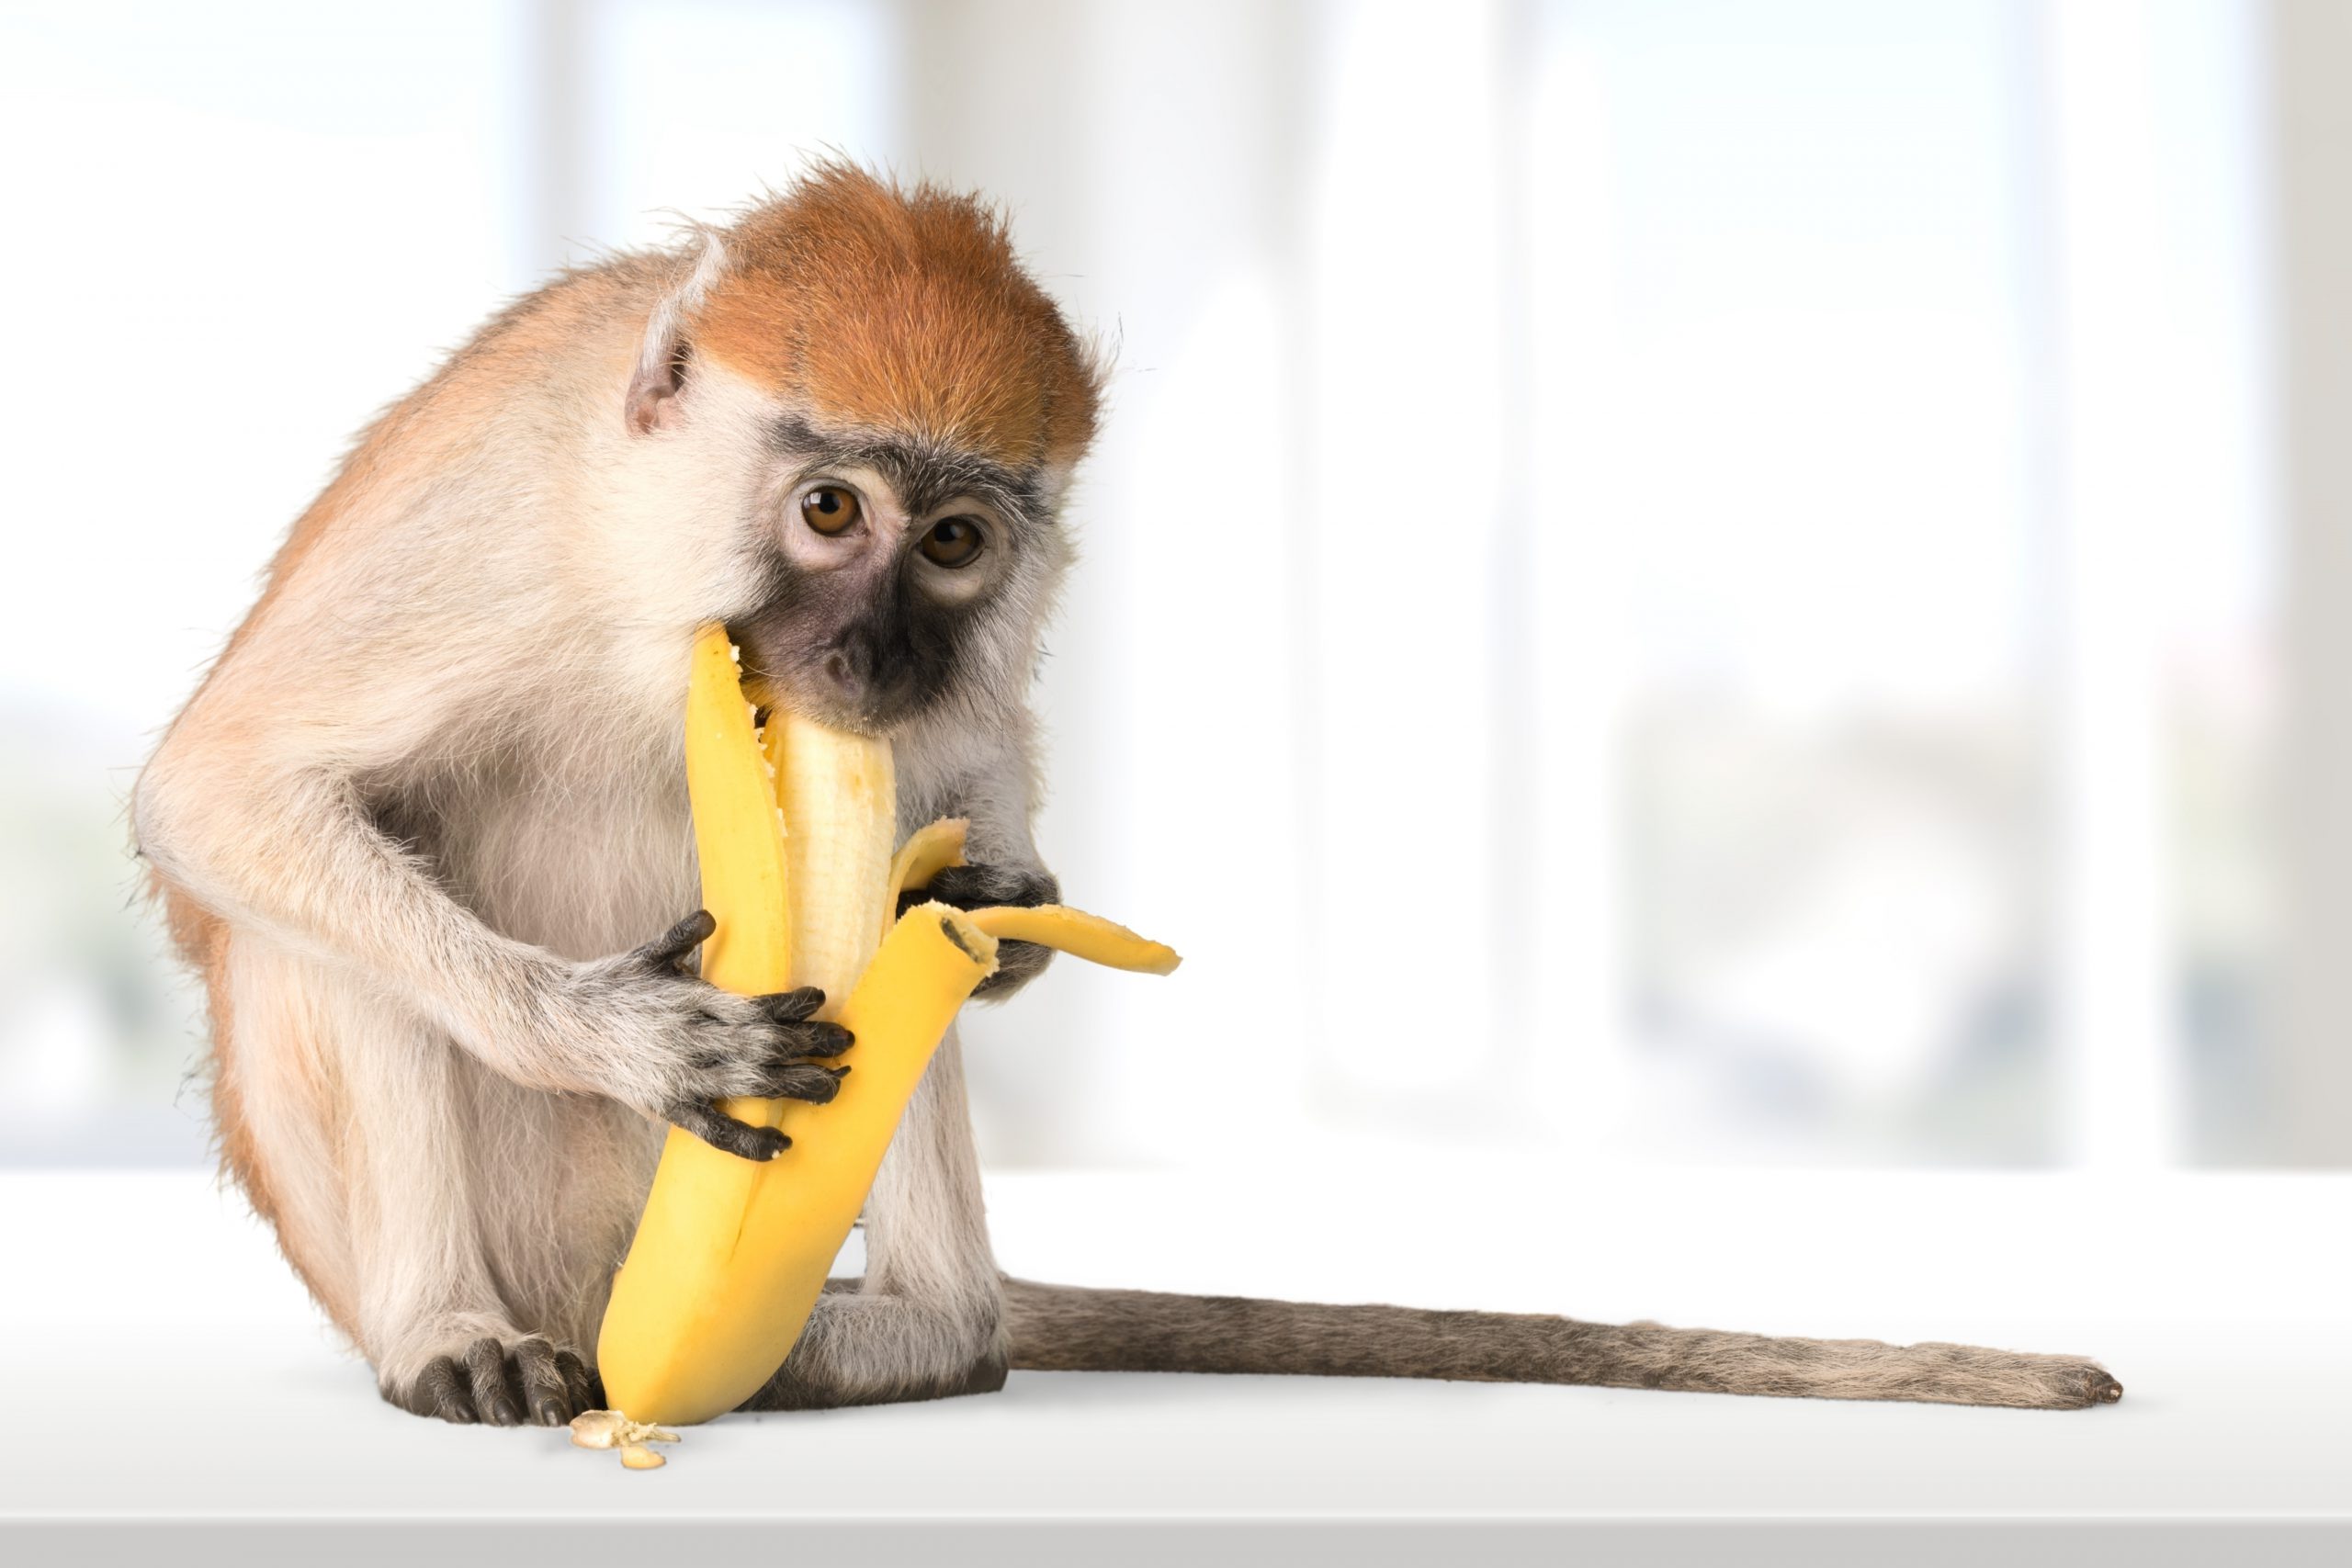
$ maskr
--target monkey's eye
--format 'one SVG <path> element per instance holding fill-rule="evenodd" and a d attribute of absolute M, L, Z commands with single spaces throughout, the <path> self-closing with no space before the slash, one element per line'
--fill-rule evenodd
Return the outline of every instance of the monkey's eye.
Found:
<path fill-rule="evenodd" d="M 804 521 L 820 535 L 837 536 L 851 528 L 860 518 L 861 509 L 856 496 L 845 488 L 832 485 L 821 485 L 813 489 L 801 499 L 800 509 Z"/>
<path fill-rule="evenodd" d="M 980 526 L 969 518 L 948 518 L 933 525 L 923 537 L 919 547 L 925 558 L 943 567 L 958 568 L 970 564 L 981 552 L 984 541 Z"/>

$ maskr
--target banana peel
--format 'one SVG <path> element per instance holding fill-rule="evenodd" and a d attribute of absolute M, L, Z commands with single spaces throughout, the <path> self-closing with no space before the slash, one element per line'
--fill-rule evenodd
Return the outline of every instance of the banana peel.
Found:
<path fill-rule="evenodd" d="M 791 1144 L 771 1162 L 746 1161 L 673 1127 L 600 1328 L 597 1360 L 611 1406 L 644 1422 L 698 1424 L 740 1406 L 782 1365 L 799 1337 L 931 1055 L 966 998 L 994 970 L 1000 941 L 1032 941 L 1110 967 L 1166 975 L 1180 962 L 1173 951 L 1103 919 L 1060 906 L 964 910 L 929 901 L 891 920 L 899 895 L 963 862 L 967 824 L 951 818 L 918 829 L 894 855 L 895 797 L 888 741 L 831 730 L 778 709 L 761 733 L 724 627 L 712 626 L 696 638 L 686 707 L 686 764 L 706 906 L 718 924 L 703 953 L 703 976 L 741 995 L 817 984 L 855 1042 L 840 1061 L 852 1068 L 831 1102 L 731 1100 L 721 1108 L 743 1122 L 782 1129 Z"/>

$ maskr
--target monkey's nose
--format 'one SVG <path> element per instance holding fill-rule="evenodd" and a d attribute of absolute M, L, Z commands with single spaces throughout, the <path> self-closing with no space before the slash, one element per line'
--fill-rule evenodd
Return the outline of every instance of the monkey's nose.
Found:
<path fill-rule="evenodd" d="M 876 661 L 871 648 L 861 641 L 852 640 L 844 646 L 827 650 L 821 661 L 822 675 L 839 697 L 853 702 L 864 702 L 876 683 Z"/>

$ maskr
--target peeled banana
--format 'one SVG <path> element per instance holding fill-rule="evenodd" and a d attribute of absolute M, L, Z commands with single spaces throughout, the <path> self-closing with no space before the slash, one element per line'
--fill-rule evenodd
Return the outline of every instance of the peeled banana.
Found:
<path fill-rule="evenodd" d="M 686 769 L 706 906 L 718 926 L 703 951 L 702 976 L 727 989 L 754 995 L 814 984 L 856 1042 L 840 1061 L 853 1069 L 830 1104 L 747 1100 L 722 1107 L 740 1121 L 783 1129 L 792 1145 L 770 1162 L 746 1161 L 673 1127 L 602 1325 L 597 1359 L 611 1405 L 639 1421 L 694 1424 L 736 1408 L 782 1365 L 806 1322 L 931 1055 L 962 1003 L 994 969 L 999 940 L 1035 941 L 1112 966 L 1166 975 L 1179 962 L 1173 951 L 1104 919 L 1061 907 L 962 911 L 933 901 L 890 920 L 899 894 L 962 862 L 965 823 L 944 821 L 917 831 L 893 857 L 897 809 L 888 742 L 832 730 L 779 709 L 760 733 L 724 627 L 709 626 L 695 642 L 686 708 Z"/>

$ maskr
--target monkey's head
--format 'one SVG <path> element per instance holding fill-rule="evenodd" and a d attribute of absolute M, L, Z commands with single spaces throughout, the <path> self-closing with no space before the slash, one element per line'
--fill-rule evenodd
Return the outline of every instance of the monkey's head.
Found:
<path fill-rule="evenodd" d="M 710 612 L 726 619 L 741 649 L 747 680 L 771 699 L 847 728 L 886 733 L 944 704 L 978 709 L 1026 688 L 1055 588 L 1071 553 L 1057 513 L 1070 474 L 1095 433 L 1101 376 L 1094 358 L 1014 256 L 1001 218 L 974 199 L 922 186 L 908 191 L 840 164 L 825 166 L 706 241 L 690 271 L 654 311 L 627 400 L 634 439 L 693 453 L 731 544 Z"/>

